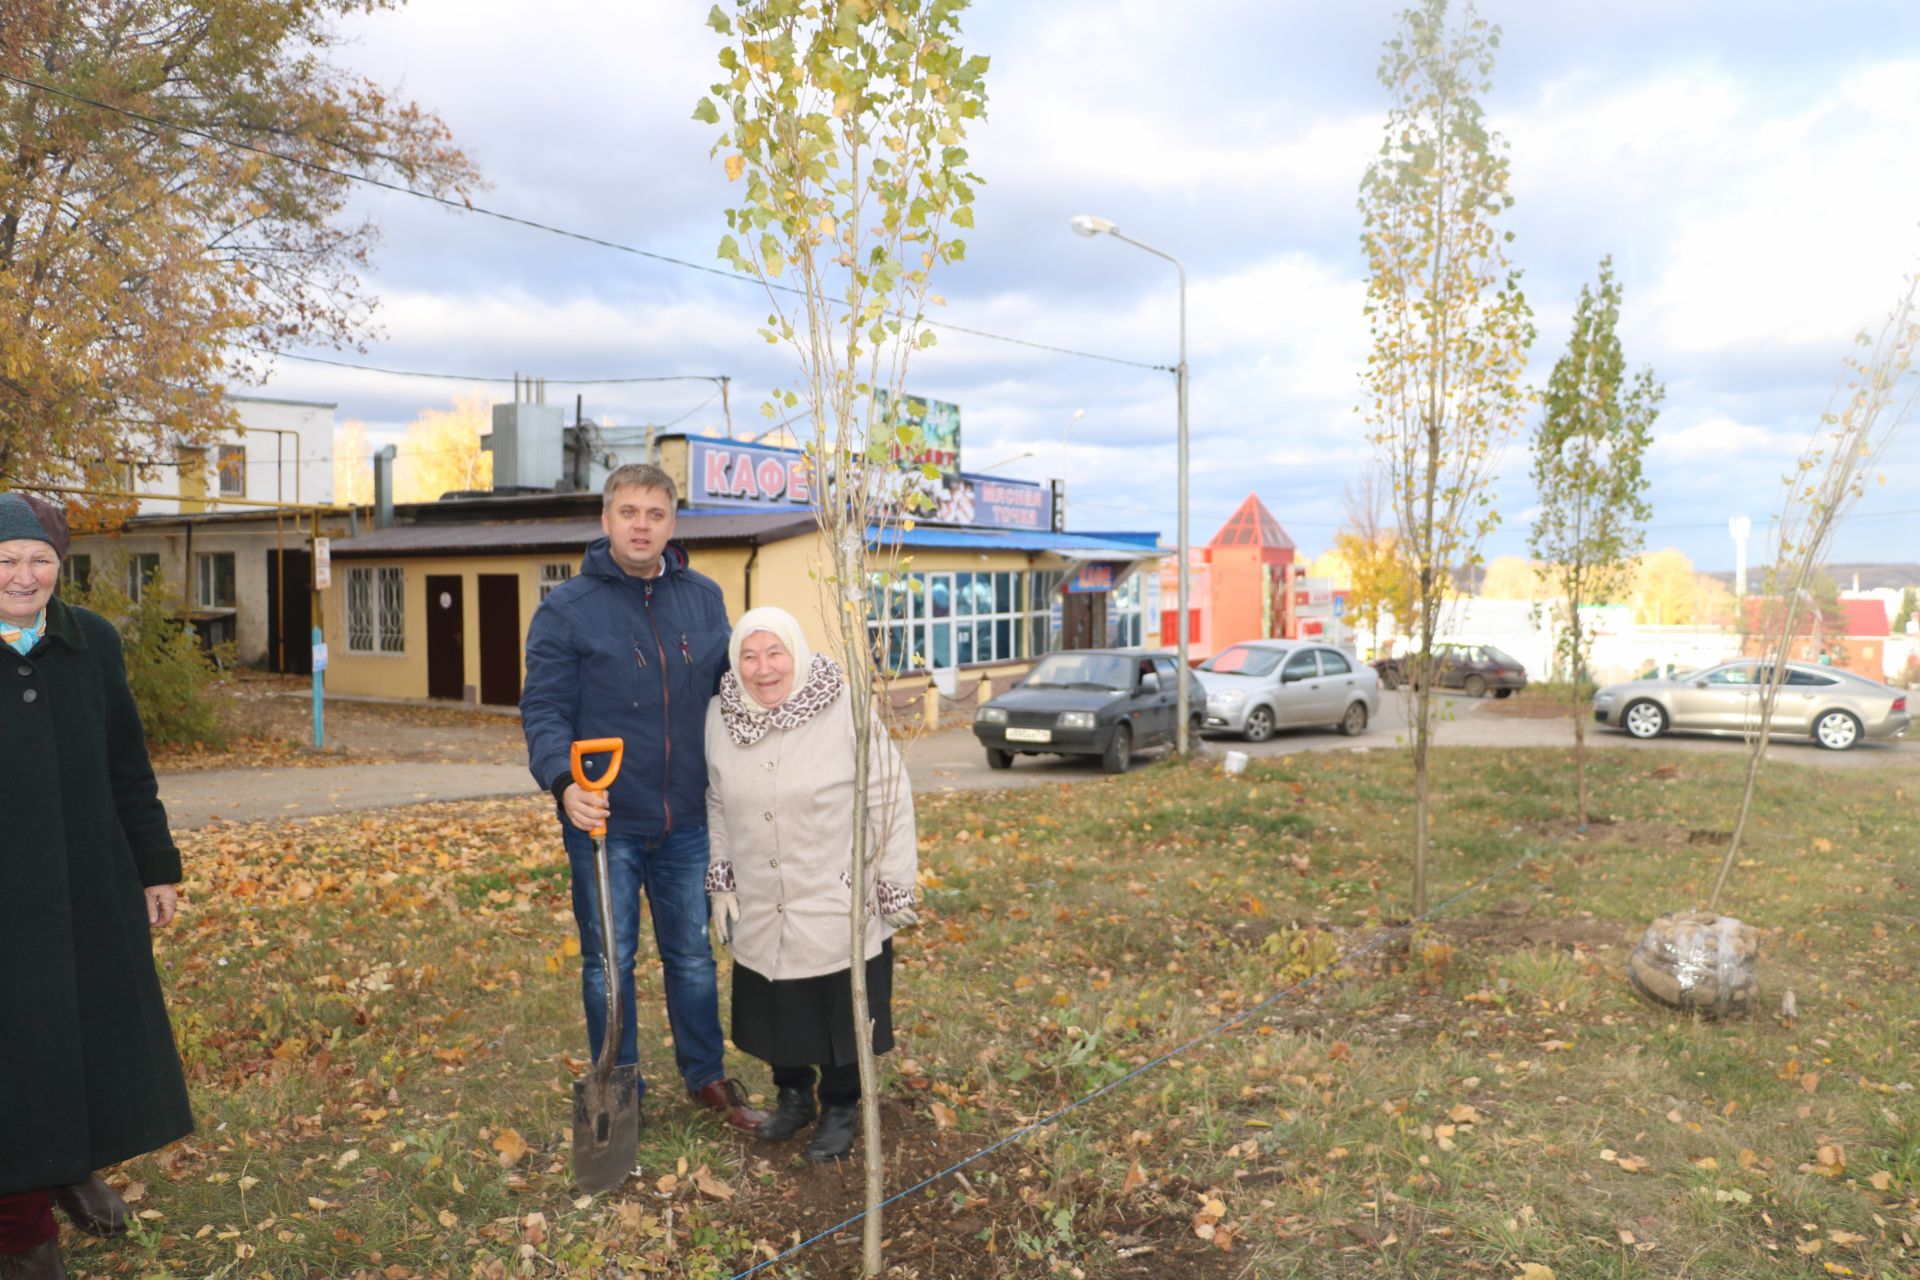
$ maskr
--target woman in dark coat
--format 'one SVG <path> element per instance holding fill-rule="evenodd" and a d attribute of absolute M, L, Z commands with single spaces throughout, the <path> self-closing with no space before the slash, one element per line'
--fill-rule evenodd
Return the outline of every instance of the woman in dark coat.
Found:
<path fill-rule="evenodd" d="M 186 1089 L 153 959 L 150 931 L 173 921 L 180 871 L 114 627 L 90 611 L 67 606 L 54 595 L 67 542 L 66 519 L 55 506 L 8 492 L 0 496 L 0 757 L 6 772 L 6 826 L 0 833 L 0 1109 L 0 1280 L 57 1280 L 64 1275 L 51 1208 L 57 1203 L 77 1227 L 98 1235 L 125 1230 L 126 1206 L 93 1171 L 164 1146 L 193 1130 Z"/>

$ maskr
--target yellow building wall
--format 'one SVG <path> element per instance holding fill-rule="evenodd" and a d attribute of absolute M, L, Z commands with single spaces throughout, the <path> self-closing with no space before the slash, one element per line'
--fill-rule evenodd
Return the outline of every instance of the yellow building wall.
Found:
<path fill-rule="evenodd" d="M 456 556 L 374 560 L 336 560 L 333 586 L 322 594 L 322 623 L 330 655 L 325 688 L 334 694 L 419 699 L 427 697 L 427 577 L 458 576 L 462 582 L 465 683 L 478 686 L 480 666 L 479 576 L 483 574 L 514 574 L 520 583 L 520 663 L 524 677 L 526 629 L 537 607 L 541 564 L 579 564 L 576 553 L 542 553 L 482 557 Z M 690 552 L 690 567 L 712 578 L 722 589 L 729 619 L 736 619 L 751 606 L 777 605 L 795 615 L 815 652 L 832 653 L 837 646 L 837 630 L 827 613 L 821 582 L 822 545 L 816 533 L 761 546 L 756 557 L 752 547 L 701 548 Z M 403 653 L 395 654 L 349 653 L 346 646 L 345 601 L 348 570 L 396 566 L 404 571 Z M 1050 555 L 1011 551 L 934 550 L 915 552 L 908 567 L 915 572 L 1016 571 L 1061 567 L 1065 563 Z M 1027 668 L 1026 660 L 969 667 L 962 683 L 986 676 L 1001 684 Z"/>
<path fill-rule="evenodd" d="M 324 682 L 328 692 L 347 695 L 420 699 L 427 697 L 428 679 L 427 654 L 428 576 L 456 576 L 461 578 L 464 683 L 478 687 L 481 625 L 478 580 L 481 575 L 512 575 L 518 578 L 520 621 L 519 658 L 522 677 L 525 669 L 525 631 L 538 604 L 541 565 L 561 562 L 577 568 L 578 556 L 570 552 L 537 555 L 436 557 L 399 560 L 337 560 L 333 568 L 333 586 L 322 594 L 322 623 L 330 659 Z M 403 568 L 403 653 L 392 654 L 348 652 L 345 618 L 346 578 L 349 569 L 395 567 Z"/>

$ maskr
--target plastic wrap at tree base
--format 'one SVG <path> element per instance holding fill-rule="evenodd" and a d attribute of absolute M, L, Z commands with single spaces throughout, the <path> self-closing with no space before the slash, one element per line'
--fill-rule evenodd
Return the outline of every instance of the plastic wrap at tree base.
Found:
<path fill-rule="evenodd" d="M 1653 922 L 1631 954 L 1628 965 L 1629 980 L 1638 993 L 1657 1004 L 1714 1017 L 1736 1016 L 1750 1011 L 1758 986 L 1758 951 L 1756 930 L 1736 919 L 1705 912 L 1665 913 Z"/>

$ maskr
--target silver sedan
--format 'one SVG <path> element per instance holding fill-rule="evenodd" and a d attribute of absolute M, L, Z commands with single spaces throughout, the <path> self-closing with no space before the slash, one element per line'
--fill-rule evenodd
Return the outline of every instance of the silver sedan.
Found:
<path fill-rule="evenodd" d="M 1252 742 L 1266 741 L 1279 727 L 1336 726 L 1349 737 L 1363 733 L 1378 711 L 1378 674 L 1335 648 L 1307 642 L 1283 640 L 1258 640 L 1232 645 L 1202 664 L 1197 674 L 1207 696 L 1203 729 L 1239 734 Z"/>
<path fill-rule="evenodd" d="M 1635 739 L 1650 740 L 1670 731 L 1741 737 L 1758 729 L 1770 664 L 1754 659 L 1742 659 L 1665 679 L 1636 680 L 1603 687 L 1594 697 L 1591 711 L 1597 723 L 1623 729 Z M 1770 735 L 1779 738 L 1810 738 L 1826 749 L 1847 750 L 1866 739 L 1894 739 L 1904 736 L 1910 721 L 1905 692 L 1834 667 L 1789 662 L 1775 705 Z"/>

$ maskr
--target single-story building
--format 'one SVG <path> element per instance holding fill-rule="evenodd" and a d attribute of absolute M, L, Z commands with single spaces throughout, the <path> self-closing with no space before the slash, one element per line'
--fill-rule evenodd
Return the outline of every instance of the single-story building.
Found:
<path fill-rule="evenodd" d="M 1158 537 L 1149 533 L 1069 533 L 1053 529 L 1053 494 L 1049 486 L 963 474 L 935 520 L 869 530 L 876 546 L 884 536 L 904 557 L 893 590 L 874 602 L 869 622 L 902 698 L 919 698 L 930 684 L 948 698 L 970 706 L 983 681 L 1004 688 L 1052 649 L 1155 644 Z M 332 588 L 321 593 L 330 692 L 512 705 L 519 700 L 527 625 L 546 593 L 577 571 L 586 546 L 601 535 L 598 492 L 462 496 L 396 507 L 393 523 L 332 544 Z M 799 451 L 683 435 L 657 441 L 657 458 L 682 491 L 676 534 L 696 569 L 721 585 L 731 617 L 762 604 L 779 604 L 800 618 L 811 646 L 831 650 L 820 585 L 825 558 Z"/>

